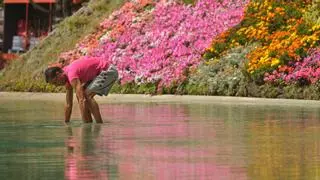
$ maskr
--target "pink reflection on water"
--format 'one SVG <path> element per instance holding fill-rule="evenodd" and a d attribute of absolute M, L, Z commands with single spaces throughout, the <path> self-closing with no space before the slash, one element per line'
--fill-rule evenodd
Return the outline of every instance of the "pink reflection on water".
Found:
<path fill-rule="evenodd" d="M 102 115 L 108 119 L 112 116 L 112 122 L 116 122 L 120 124 L 124 124 L 128 127 L 123 127 L 124 133 L 133 133 L 129 135 L 139 138 L 142 137 L 149 137 L 147 138 L 156 137 L 183 137 L 188 136 L 188 122 L 189 118 L 187 109 L 180 105 L 129 105 L 106 105 L 102 110 Z M 132 125 L 136 126 L 133 128 L 130 126 Z"/>
<path fill-rule="evenodd" d="M 217 165 L 212 158 L 215 156 L 215 152 L 201 152 L 201 150 L 194 150 L 187 148 L 178 148 L 180 147 L 172 148 L 168 147 L 148 146 L 143 147 L 137 147 L 135 150 L 136 154 L 129 150 L 122 150 L 120 153 L 122 157 L 127 157 L 119 161 L 120 170 L 126 168 L 126 166 L 121 166 L 122 164 L 126 165 L 128 161 L 134 163 L 135 159 L 139 159 L 135 170 L 131 174 L 143 174 L 151 176 L 155 179 L 211 179 L 214 177 L 220 179 L 230 179 L 231 172 L 229 167 L 221 166 Z"/>
<path fill-rule="evenodd" d="M 226 179 L 246 179 L 246 170 L 240 165 L 235 165 L 226 160 L 225 162 L 217 161 L 221 149 L 227 149 L 231 147 L 219 147 L 210 142 L 215 142 L 216 131 L 212 128 L 204 123 L 193 123 L 197 117 L 191 117 L 188 106 L 178 105 L 151 105 L 146 104 L 142 105 L 128 104 L 108 104 L 101 106 L 102 116 L 111 123 L 98 126 L 99 130 L 95 132 L 94 128 L 88 129 L 83 126 L 79 128 L 72 128 L 73 132 L 66 141 L 66 146 L 70 149 L 66 156 L 65 173 L 65 178 L 70 180 L 77 179 L 110 179 L 112 176 L 118 179 L 157 179 L 161 180 L 182 179 L 195 179 L 200 180 L 213 179 L 217 179 L 221 180 Z M 110 172 L 110 166 L 115 168 Z"/>
<path fill-rule="evenodd" d="M 100 134 L 100 125 L 94 126 L 88 125 L 84 125 L 79 128 L 74 128 L 68 127 L 67 131 L 69 136 L 66 141 L 67 151 L 65 159 L 65 179 L 72 180 L 79 180 L 79 179 L 83 180 L 104 179 L 108 180 L 108 172 L 104 169 L 100 167 L 105 166 L 105 160 L 104 162 L 105 157 L 95 153 L 97 141 L 96 140 Z"/>

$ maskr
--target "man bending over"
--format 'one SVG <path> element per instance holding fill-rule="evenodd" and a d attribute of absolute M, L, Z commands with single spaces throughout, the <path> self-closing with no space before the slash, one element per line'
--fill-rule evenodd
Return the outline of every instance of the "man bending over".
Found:
<path fill-rule="evenodd" d="M 92 119 L 91 114 L 92 114 L 97 123 L 103 123 L 98 105 L 94 98 L 95 95 L 108 95 L 109 92 L 112 86 L 118 78 L 118 71 L 114 66 L 110 65 L 104 60 L 100 58 L 94 57 L 83 57 L 62 68 L 58 67 L 50 67 L 45 70 L 45 78 L 47 83 L 53 84 L 57 86 L 65 86 L 66 88 L 65 122 L 68 123 L 70 120 L 73 103 L 73 89 L 75 89 L 76 95 L 78 101 L 82 119 L 86 123 L 91 123 Z"/>

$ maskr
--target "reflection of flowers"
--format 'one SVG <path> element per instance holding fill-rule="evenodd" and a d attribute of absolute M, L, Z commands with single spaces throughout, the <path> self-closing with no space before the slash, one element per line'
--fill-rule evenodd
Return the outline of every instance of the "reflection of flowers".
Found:
<path fill-rule="evenodd" d="M 242 0 L 238 0 L 234 1 L 226 0 L 220 3 L 212 0 L 199 0 L 195 6 L 188 6 L 174 2 L 159 2 L 154 4 L 150 1 L 145 1 L 142 3 L 127 2 L 120 10 L 113 13 L 109 18 L 102 22 L 96 33 L 90 35 L 77 45 L 77 46 L 68 56 L 70 62 L 83 55 L 79 49 L 85 49 L 86 56 L 99 56 L 117 65 L 120 75 L 121 83 L 126 83 L 135 81 L 144 82 L 160 82 L 159 85 L 168 86 L 174 82 L 182 82 L 186 77 L 186 69 L 199 65 L 201 53 L 210 43 L 211 39 L 220 33 L 240 22 L 246 2 Z"/>
<path fill-rule="evenodd" d="M 233 179 L 235 169 L 239 170 L 237 173 L 238 179 L 247 179 L 243 166 L 244 161 L 237 160 L 237 164 L 222 160 L 226 164 L 222 166 L 217 162 L 221 154 L 226 152 L 237 156 L 239 152 L 233 152 L 228 143 L 217 146 L 213 143 L 218 141 L 217 135 L 220 127 L 225 127 L 225 121 L 220 117 L 212 117 L 212 106 L 202 106 L 198 109 L 193 106 L 177 104 L 136 104 L 132 105 L 128 104 L 106 104 L 102 109 L 102 115 L 104 114 L 115 121 L 119 126 L 112 127 L 104 126 L 105 131 L 102 129 L 104 139 L 112 145 L 111 154 L 116 154 L 118 158 L 117 164 L 119 176 L 125 179 L 136 179 L 132 177 L 146 177 L 146 179 L 190 179 L 188 178 L 201 180 L 208 179 Z M 214 118 L 216 123 L 208 125 L 207 119 Z M 224 133 L 228 134 L 228 129 L 222 128 Z M 211 115 L 205 117 L 206 112 Z M 221 112 L 222 107 L 217 111 Z"/>

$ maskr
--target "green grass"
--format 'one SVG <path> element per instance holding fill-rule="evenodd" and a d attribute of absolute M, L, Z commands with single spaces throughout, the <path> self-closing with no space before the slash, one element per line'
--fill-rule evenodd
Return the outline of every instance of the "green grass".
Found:
<path fill-rule="evenodd" d="M 195 4 L 196 2 L 196 0 L 184 0 L 182 1 L 186 4 Z"/>
<path fill-rule="evenodd" d="M 0 91 L 26 91 L 39 92 L 43 91 L 50 92 L 57 92 L 62 90 L 62 88 L 56 88 L 45 83 L 43 76 L 44 69 L 52 62 L 56 62 L 60 53 L 73 49 L 78 41 L 85 37 L 87 35 L 95 31 L 101 21 L 108 17 L 112 12 L 120 7 L 124 4 L 125 0 L 93 0 L 88 5 L 89 13 L 78 14 L 67 18 L 59 24 L 52 35 L 48 37 L 32 50 L 20 56 L 19 59 L 15 60 L 0 72 Z"/>

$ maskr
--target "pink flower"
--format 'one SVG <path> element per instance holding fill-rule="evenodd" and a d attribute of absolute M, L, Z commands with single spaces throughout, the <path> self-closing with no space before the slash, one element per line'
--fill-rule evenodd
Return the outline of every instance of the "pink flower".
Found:
<path fill-rule="evenodd" d="M 189 6 L 174 2 L 159 2 L 154 4 L 153 10 L 144 10 L 141 4 L 137 3 L 129 3 L 123 6 L 120 10 L 115 12 L 107 19 L 101 23 L 98 33 L 99 38 L 87 40 L 82 43 L 80 42 L 75 51 L 78 52 L 79 49 L 86 49 L 87 54 L 94 56 L 99 56 L 114 64 L 118 67 L 121 79 L 121 83 L 125 83 L 137 81 L 142 82 L 150 82 L 159 81 L 160 86 L 169 86 L 173 83 L 177 83 L 184 81 L 186 77 L 184 73 L 188 68 L 198 66 L 200 62 L 201 53 L 209 46 L 213 38 L 224 31 L 236 25 L 241 21 L 247 1 L 239 0 L 224 0 L 220 3 L 214 0 L 199 0 L 195 6 Z M 92 44 L 98 44 L 98 46 L 92 46 Z M 101 35 L 103 37 L 99 42 Z"/>

